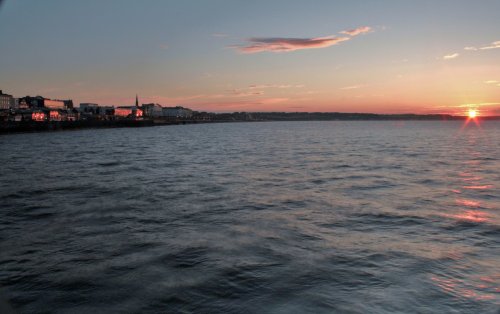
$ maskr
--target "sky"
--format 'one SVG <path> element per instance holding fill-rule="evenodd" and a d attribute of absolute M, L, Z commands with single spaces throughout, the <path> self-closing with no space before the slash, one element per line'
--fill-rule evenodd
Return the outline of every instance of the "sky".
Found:
<path fill-rule="evenodd" d="M 414 113 L 424 114 L 433 113 L 462 114 L 469 109 L 477 109 L 481 115 L 500 115 L 500 0 L 469 1 L 457 0 L 365 0 L 328 1 L 262 0 L 139 0 L 2 0 L 0 6 L 0 89 L 16 97 L 41 95 L 48 98 L 73 100 L 76 104 L 87 102 L 105 105 L 133 105 L 137 93 L 141 103 L 158 103 L 164 106 L 182 106 L 200 111 L 223 112 L 248 111 Z"/>

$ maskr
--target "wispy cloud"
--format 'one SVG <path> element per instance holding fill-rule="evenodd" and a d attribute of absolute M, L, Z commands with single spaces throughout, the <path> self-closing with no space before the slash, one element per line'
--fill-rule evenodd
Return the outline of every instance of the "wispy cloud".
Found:
<path fill-rule="evenodd" d="M 262 95 L 265 93 L 262 91 L 250 91 L 235 89 L 231 89 L 233 90 L 227 90 L 228 93 L 233 96 L 243 97 L 252 96 Z"/>
<path fill-rule="evenodd" d="M 263 84 L 259 85 L 251 85 L 247 88 L 252 89 L 259 89 L 276 88 L 280 89 L 297 88 L 302 88 L 306 85 L 301 85 L 279 84 Z"/>
<path fill-rule="evenodd" d="M 353 86 L 348 86 L 340 88 L 340 90 L 347 90 L 358 89 L 362 87 L 364 85 L 351 85 Z"/>
<path fill-rule="evenodd" d="M 452 54 L 451 54 L 443 56 L 443 59 L 446 60 L 454 59 L 458 57 L 459 55 L 459 53 L 454 53 Z"/>
<path fill-rule="evenodd" d="M 360 27 L 353 29 L 342 31 L 339 33 L 345 34 L 351 36 L 355 36 L 366 33 L 372 31 L 372 28 L 367 26 L 362 26 L 364 27 Z"/>
<path fill-rule="evenodd" d="M 492 45 L 482 47 L 478 49 L 484 50 L 495 49 L 500 48 L 500 41 L 496 41 L 492 43 L 490 44 Z"/>
<path fill-rule="evenodd" d="M 227 89 L 224 97 L 244 97 L 264 95 L 264 90 L 269 89 L 283 89 L 302 88 L 306 85 L 278 84 L 252 84 L 247 87 L 243 88 L 235 88 Z"/>
<path fill-rule="evenodd" d="M 475 51 L 479 50 L 475 47 L 471 46 L 466 46 L 468 47 L 464 47 L 464 50 L 469 51 Z"/>
<path fill-rule="evenodd" d="M 287 52 L 305 49 L 312 49 L 329 47 L 350 39 L 347 37 L 338 37 L 328 36 L 330 37 L 308 38 L 252 38 L 248 39 L 249 44 L 244 46 L 231 46 L 243 53 L 255 53 L 267 51 L 272 52 Z"/>
<path fill-rule="evenodd" d="M 266 104 L 264 105 L 275 104 L 285 102 L 289 100 L 288 98 L 267 98 L 259 101 L 259 104 Z"/>
<path fill-rule="evenodd" d="M 494 80 L 488 80 L 483 82 L 486 84 L 491 85 L 495 85 L 500 87 L 500 81 Z"/>
<path fill-rule="evenodd" d="M 313 49 L 324 48 L 336 45 L 342 42 L 350 40 L 354 36 L 366 33 L 371 32 L 373 28 L 366 26 L 365 26 L 354 29 L 342 31 L 339 33 L 350 36 L 337 36 L 335 35 L 323 37 L 303 38 L 268 37 L 255 37 L 247 39 L 248 44 L 244 45 L 233 45 L 228 48 L 233 48 L 243 53 L 249 54 L 268 51 L 269 52 L 287 52 L 305 49 Z"/>
<path fill-rule="evenodd" d="M 469 51 L 487 50 L 500 48 L 500 41 L 495 41 L 488 45 L 484 46 L 477 48 L 479 47 L 470 46 L 464 47 L 464 50 Z"/>
<path fill-rule="evenodd" d="M 164 50 L 166 50 L 170 47 L 166 44 L 160 44 L 159 47 Z"/>

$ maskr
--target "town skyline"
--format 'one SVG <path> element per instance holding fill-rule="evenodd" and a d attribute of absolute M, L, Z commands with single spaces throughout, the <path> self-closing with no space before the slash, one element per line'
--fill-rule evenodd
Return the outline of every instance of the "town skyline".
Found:
<path fill-rule="evenodd" d="M 312 5 L 294 1 L 282 1 L 247 3 L 241 1 L 179 2 L 150 1 L 146 3 L 120 1 L 67 3 L 63 1 L 9 1 L 0 4 L 0 40 L 5 43 L 2 48 L 0 88 L 18 97 L 29 95 L 60 99 L 73 99 L 75 103 L 96 103 L 104 105 L 133 105 L 137 93 L 142 103 L 157 103 L 167 106 L 181 105 L 199 111 L 222 112 L 264 112 L 272 111 L 295 112 L 361 112 L 395 114 L 407 113 L 463 115 L 472 108 L 483 116 L 500 114 L 500 41 L 496 12 L 500 11 L 500 2 L 485 1 L 479 6 L 470 1 L 412 2 L 402 1 L 360 2 L 356 3 L 320 1 Z"/>

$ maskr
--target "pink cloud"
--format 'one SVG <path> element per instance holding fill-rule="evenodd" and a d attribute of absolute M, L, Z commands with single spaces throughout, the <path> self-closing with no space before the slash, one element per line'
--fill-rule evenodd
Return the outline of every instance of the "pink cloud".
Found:
<path fill-rule="evenodd" d="M 275 88 L 279 89 L 298 88 L 302 88 L 306 85 L 299 84 L 301 85 L 280 84 L 263 84 L 259 85 L 253 84 L 255 85 L 251 85 L 247 88 L 252 89 L 258 89 Z"/>
<path fill-rule="evenodd" d="M 264 99 L 259 102 L 261 104 L 268 105 L 272 104 L 276 104 L 288 101 L 290 99 L 286 98 L 266 98 L 268 99 Z"/>
<path fill-rule="evenodd" d="M 251 42 L 245 46 L 231 46 L 243 53 L 254 53 L 267 51 L 274 52 L 286 52 L 304 49 L 313 49 L 329 47 L 350 39 L 347 37 L 340 37 L 328 36 L 330 37 L 308 38 L 251 38 L 247 41 Z"/>
<path fill-rule="evenodd" d="M 238 89 L 227 90 L 230 94 L 230 96 L 246 97 L 249 96 L 263 95 L 265 93 L 262 91 L 249 91 Z"/>
<path fill-rule="evenodd" d="M 362 26 L 364 27 L 359 27 L 354 29 L 346 30 L 339 33 L 345 34 L 351 36 L 355 36 L 361 34 L 367 33 L 371 31 L 372 29 L 373 28 L 366 26 Z"/>

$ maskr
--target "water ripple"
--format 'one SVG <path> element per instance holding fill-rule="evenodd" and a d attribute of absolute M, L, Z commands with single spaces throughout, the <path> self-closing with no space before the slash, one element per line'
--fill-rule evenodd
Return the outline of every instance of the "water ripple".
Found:
<path fill-rule="evenodd" d="M 500 306 L 498 246 L 500 242 L 499 195 L 500 167 L 500 126 L 493 121 L 464 129 L 459 122 L 408 122 L 394 130 L 393 122 L 334 122 L 321 122 L 213 124 L 132 129 L 112 129 L 2 136 L 0 191 L 0 278 L 5 296 L 19 313 L 390 313 L 394 312 L 419 313 L 497 313 Z"/>

